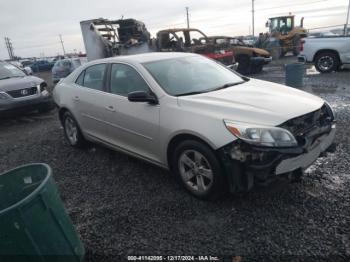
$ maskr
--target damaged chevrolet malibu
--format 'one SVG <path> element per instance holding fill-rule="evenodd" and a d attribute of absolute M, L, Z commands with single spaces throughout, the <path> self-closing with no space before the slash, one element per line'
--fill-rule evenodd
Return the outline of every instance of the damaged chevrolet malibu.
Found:
<path fill-rule="evenodd" d="M 123 56 L 93 61 L 81 67 L 59 83 L 54 90 L 54 99 L 59 108 L 59 117 L 64 128 L 64 133 L 71 146 L 82 148 L 87 141 L 102 144 L 110 148 L 121 151 L 170 170 L 190 193 L 201 199 L 210 199 L 215 198 L 225 192 L 238 192 L 247 191 L 259 183 L 266 183 L 278 177 L 283 177 L 293 180 L 299 180 L 305 169 L 333 144 L 335 133 L 335 118 L 330 105 L 320 98 L 305 92 L 274 83 L 246 78 L 212 60 L 196 54 L 174 53 L 149 53 L 139 55 Z"/>

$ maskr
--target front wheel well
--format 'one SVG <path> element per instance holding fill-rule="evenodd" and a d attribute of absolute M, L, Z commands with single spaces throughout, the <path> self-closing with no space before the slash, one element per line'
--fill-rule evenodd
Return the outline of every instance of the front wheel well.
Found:
<path fill-rule="evenodd" d="M 58 113 L 60 122 L 63 123 L 63 117 L 65 112 L 69 112 L 70 111 L 66 108 L 60 108 Z"/>
<path fill-rule="evenodd" d="M 167 159 L 168 165 L 170 170 L 172 170 L 172 166 L 171 161 L 172 154 L 177 146 L 182 142 L 188 140 L 194 140 L 202 143 L 206 145 L 211 149 L 214 151 L 214 149 L 205 141 L 197 136 L 190 134 L 179 134 L 172 138 L 169 143 L 167 149 Z"/>
<path fill-rule="evenodd" d="M 313 62 L 315 62 L 317 56 L 323 53 L 332 53 L 336 55 L 340 62 L 341 60 L 339 54 L 336 50 L 328 49 L 321 49 L 323 50 L 318 50 L 315 54 L 313 58 Z"/>

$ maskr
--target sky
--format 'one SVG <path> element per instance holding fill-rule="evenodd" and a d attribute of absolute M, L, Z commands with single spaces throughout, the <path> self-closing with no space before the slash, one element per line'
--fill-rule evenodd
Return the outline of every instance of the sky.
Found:
<path fill-rule="evenodd" d="M 59 37 L 61 33 L 65 48 L 67 52 L 81 51 L 85 52 L 83 41 L 80 29 L 80 21 L 103 17 L 108 19 L 133 18 L 144 22 L 153 36 L 162 29 L 186 26 L 186 16 L 185 7 L 189 7 L 190 18 L 190 26 L 201 30 L 207 35 L 227 35 L 232 36 L 252 34 L 252 0 L 176 0 L 171 1 L 167 0 L 87 0 L 32 0 L 28 1 L 20 0 L 0 0 L 0 59 L 9 59 L 5 43 L 4 37 L 9 37 L 13 45 L 15 55 L 25 57 L 53 56 L 63 53 Z M 308 29 L 345 24 L 349 0 L 295 0 L 291 1 L 279 0 L 255 0 L 255 35 L 266 31 L 265 24 L 269 17 L 292 14 L 296 15 L 297 24 L 305 16 L 304 27 Z"/>

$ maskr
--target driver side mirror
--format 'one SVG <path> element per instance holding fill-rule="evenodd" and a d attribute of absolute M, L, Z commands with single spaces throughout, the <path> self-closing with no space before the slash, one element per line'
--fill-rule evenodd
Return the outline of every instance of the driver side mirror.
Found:
<path fill-rule="evenodd" d="M 131 102 L 146 102 L 150 104 L 158 104 L 158 100 L 156 96 L 152 93 L 148 93 L 144 91 L 136 91 L 128 94 L 128 100 Z"/>
<path fill-rule="evenodd" d="M 265 27 L 268 28 L 269 26 L 269 22 L 268 20 L 265 24 Z"/>

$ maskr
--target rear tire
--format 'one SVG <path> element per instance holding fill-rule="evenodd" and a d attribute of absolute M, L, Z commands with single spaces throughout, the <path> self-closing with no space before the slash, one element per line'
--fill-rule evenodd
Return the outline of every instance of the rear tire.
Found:
<path fill-rule="evenodd" d="M 63 114 L 62 121 L 65 136 L 69 144 L 73 147 L 82 148 L 86 146 L 86 141 L 83 136 L 81 131 L 76 121 L 71 113 L 67 111 Z"/>
<path fill-rule="evenodd" d="M 319 71 L 321 73 L 329 73 L 338 69 L 340 64 L 340 61 L 338 57 L 335 53 L 331 52 L 324 52 L 317 54 L 315 58 L 315 66 L 318 72 Z"/>
<path fill-rule="evenodd" d="M 205 144 L 195 140 L 187 140 L 180 143 L 175 149 L 172 155 L 171 160 L 172 169 L 179 181 L 187 191 L 199 199 L 208 200 L 216 199 L 225 192 L 224 182 L 225 180 L 223 174 L 222 168 L 213 150 Z"/>
<path fill-rule="evenodd" d="M 252 68 L 251 73 L 255 74 L 258 73 L 262 72 L 263 68 L 263 65 L 261 64 L 256 66 L 255 66 Z"/>

